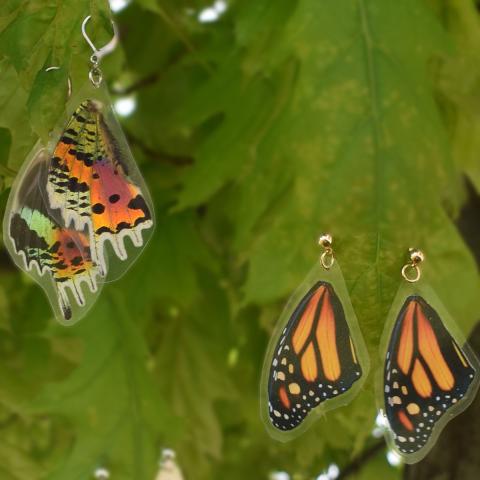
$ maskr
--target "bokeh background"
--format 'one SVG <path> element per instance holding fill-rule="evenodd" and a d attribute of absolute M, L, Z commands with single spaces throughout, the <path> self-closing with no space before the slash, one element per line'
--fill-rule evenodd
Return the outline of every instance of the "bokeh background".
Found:
<path fill-rule="evenodd" d="M 108 471 L 112 480 L 178 479 L 158 466 L 163 449 L 173 449 L 185 479 L 332 480 L 336 478 L 367 479 L 477 479 L 479 474 L 480 406 L 476 404 L 449 425 L 432 453 L 414 468 L 403 468 L 398 457 L 386 448 L 376 411 L 373 372 L 360 395 L 347 407 L 331 412 L 300 438 L 283 445 L 269 438 L 259 417 L 259 381 L 265 347 L 286 299 L 318 258 L 317 236 L 330 230 L 375 370 L 381 365 L 377 349 L 385 318 L 401 279 L 399 273 L 409 246 L 417 246 L 426 252 L 424 274 L 467 336 L 480 318 L 480 286 L 476 257 L 480 251 L 480 158 L 480 17 L 474 0 L 110 0 L 0 0 L 0 180 L 2 216 L 13 178 L 38 138 L 46 141 L 65 109 L 68 76 L 76 92 L 87 80 L 90 52 L 79 29 L 85 16 L 93 15 L 89 30 L 99 46 L 110 40 L 112 15 L 119 27 L 122 43 L 102 64 L 118 116 L 156 204 L 156 233 L 138 262 L 120 281 L 105 286 L 101 298 L 85 319 L 69 329 L 56 323 L 42 290 L 14 267 L 5 249 L 0 251 L 0 480 L 87 480 Z M 45 73 L 51 65 L 61 69 Z"/>

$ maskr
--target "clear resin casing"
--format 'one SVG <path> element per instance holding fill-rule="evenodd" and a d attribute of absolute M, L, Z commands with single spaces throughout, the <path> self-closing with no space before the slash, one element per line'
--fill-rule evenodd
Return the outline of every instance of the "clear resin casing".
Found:
<path fill-rule="evenodd" d="M 48 295 L 57 319 L 63 323 L 72 324 L 83 316 L 96 299 L 103 283 L 117 279 L 124 274 L 140 254 L 153 233 L 154 225 L 154 209 L 148 190 L 136 164 L 113 109 L 106 87 L 95 88 L 89 81 L 68 103 L 64 116 L 60 119 L 48 145 L 37 144 L 27 158 L 12 188 L 4 219 L 4 237 L 7 248 L 16 264 L 36 281 Z"/>
<path fill-rule="evenodd" d="M 387 319 L 380 349 L 383 368 L 377 376 L 377 394 L 379 407 L 389 426 L 386 435 L 389 445 L 408 463 L 418 462 L 428 453 L 448 421 L 466 409 L 477 393 L 479 382 L 479 361 L 454 321 L 430 286 L 421 280 L 415 283 L 403 283 L 396 296 Z"/>
<path fill-rule="evenodd" d="M 325 269 L 319 261 L 288 301 L 270 341 L 263 367 L 261 386 L 261 416 L 271 436 L 281 441 L 287 441 L 299 435 L 307 429 L 322 415 L 329 410 L 349 403 L 362 387 L 369 370 L 369 358 L 348 293 L 342 274 L 337 262 L 329 269 Z"/>

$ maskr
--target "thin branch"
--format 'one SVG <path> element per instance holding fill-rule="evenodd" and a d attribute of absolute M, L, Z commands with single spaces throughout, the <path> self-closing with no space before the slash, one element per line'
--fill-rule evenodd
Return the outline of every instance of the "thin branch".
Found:
<path fill-rule="evenodd" d="M 164 21 L 173 31 L 191 54 L 192 54 L 195 59 L 209 74 L 213 74 L 214 72 L 208 63 L 203 59 L 200 56 L 197 49 L 171 16 L 167 12 L 163 6 L 158 5 L 158 9 L 157 12 Z"/>
<path fill-rule="evenodd" d="M 113 89 L 113 93 L 120 95 L 127 95 L 135 92 L 149 86 L 154 84 L 160 80 L 169 70 L 177 65 L 181 62 L 185 55 L 185 51 L 179 50 L 177 52 L 173 53 L 169 59 L 167 60 L 166 64 L 161 67 L 161 71 L 153 72 L 143 78 L 141 78 L 133 83 L 133 84 L 124 88 Z"/>
<path fill-rule="evenodd" d="M 135 146 L 141 150 L 145 155 L 158 161 L 164 163 L 181 167 L 193 164 L 193 158 L 186 156 L 174 155 L 164 152 L 160 152 L 151 148 L 146 145 L 139 139 L 133 135 L 129 132 L 126 132 L 127 139 L 131 146 Z"/>
<path fill-rule="evenodd" d="M 336 480 L 343 480 L 358 472 L 360 470 L 383 449 L 385 448 L 385 442 L 383 438 L 372 445 L 368 448 L 363 451 L 360 455 L 353 459 L 352 462 L 347 465 L 341 471 Z"/>
<path fill-rule="evenodd" d="M 113 88 L 113 93 L 120 95 L 128 95 L 137 91 L 143 88 L 154 84 L 159 81 L 162 75 L 160 72 L 155 72 L 145 77 L 140 79 L 129 86 L 124 88 Z"/>

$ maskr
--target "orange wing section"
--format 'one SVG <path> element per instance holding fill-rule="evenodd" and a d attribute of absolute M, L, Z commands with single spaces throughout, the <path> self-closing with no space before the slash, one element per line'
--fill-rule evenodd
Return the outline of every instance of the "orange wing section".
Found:
<path fill-rule="evenodd" d="M 413 323 L 415 311 L 417 307 L 417 303 L 412 301 L 408 306 L 405 315 L 399 346 L 397 357 L 397 364 L 404 374 L 407 374 L 410 368 L 413 352 L 414 345 L 413 342 Z"/>
<path fill-rule="evenodd" d="M 280 400 L 284 406 L 285 408 L 290 409 L 291 405 L 291 403 L 285 388 L 284 386 L 281 386 L 279 390 L 279 396 Z"/>
<path fill-rule="evenodd" d="M 432 393 L 432 385 L 425 370 L 417 358 L 415 362 L 412 374 L 412 381 L 415 389 L 420 396 L 424 398 L 430 397 Z"/>
<path fill-rule="evenodd" d="M 310 300 L 296 328 L 292 338 L 292 343 L 295 353 L 299 353 L 302 349 L 311 332 L 313 325 L 318 304 L 325 291 L 325 287 L 321 286 L 315 293 Z"/>
<path fill-rule="evenodd" d="M 62 137 L 58 143 L 52 156 L 60 159 L 62 163 L 68 166 L 70 175 L 77 178 L 80 183 L 86 180 L 90 181 L 91 169 L 86 167 L 84 161 L 77 159 L 76 154 L 70 139 L 67 137 Z"/>
<path fill-rule="evenodd" d="M 408 417 L 403 410 L 401 410 L 398 412 L 398 416 L 400 421 L 404 426 L 407 430 L 412 431 L 414 430 L 414 427 L 412 423 Z"/>
<path fill-rule="evenodd" d="M 427 364 L 438 385 L 442 390 L 447 391 L 451 390 L 454 386 L 455 382 L 453 375 L 440 349 L 436 336 L 430 323 L 423 313 L 422 309 L 418 308 L 417 312 L 418 326 L 418 341 L 419 351 Z"/>
<path fill-rule="evenodd" d="M 313 343 L 310 343 L 302 356 L 301 361 L 301 367 L 302 373 L 306 381 L 312 382 L 316 380 L 318 376 L 318 369 L 314 346 Z"/>
<path fill-rule="evenodd" d="M 324 297 L 316 332 L 316 338 L 318 343 L 324 374 L 329 381 L 335 381 L 340 377 L 341 371 L 340 361 L 338 354 L 336 336 L 336 328 L 334 312 L 331 304 L 329 292 L 326 292 Z"/>

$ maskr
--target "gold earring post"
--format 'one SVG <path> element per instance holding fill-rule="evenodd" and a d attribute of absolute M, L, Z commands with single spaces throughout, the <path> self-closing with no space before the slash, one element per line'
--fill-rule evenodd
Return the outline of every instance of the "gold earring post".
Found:
<path fill-rule="evenodd" d="M 332 245 L 333 241 L 332 236 L 328 233 L 326 233 L 321 235 L 318 242 L 320 246 L 324 247 L 324 251 L 321 256 L 320 259 L 322 266 L 328 271 L 333 265 L 335 260 Z"/>
<path fill-rule="evenodd" d="M 421 270 L 419 266 L 425 259 L 424 253 L 419 249 L 413 248 L 409 249 L 410 262 L 404 265 L 401 271 L 402 276 L 407 282 L 411 283 L 415 283 L 420 280 L 421 276 Z M 411 274 L 413 271 L 413 277 Z"/>

